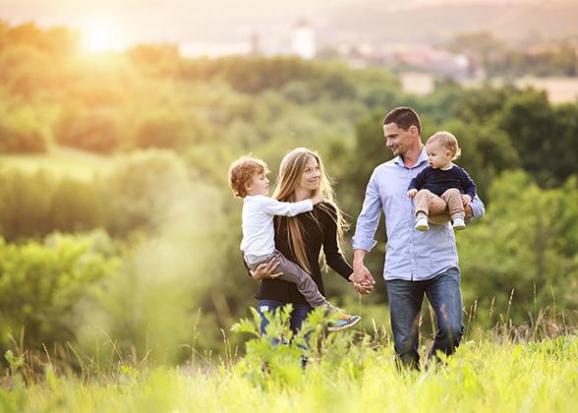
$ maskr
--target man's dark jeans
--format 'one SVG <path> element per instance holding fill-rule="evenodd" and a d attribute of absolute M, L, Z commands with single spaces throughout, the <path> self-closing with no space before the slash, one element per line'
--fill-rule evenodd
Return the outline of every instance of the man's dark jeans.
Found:
<path fill-rule="evenodd" d="M 458 268 L 454 267 L 430 279 L 421 281 L 412 281 L 396 279 L 386 281 L 390 310 L 390 315 L 396 353 L 403 364 L 419 369 L 419 358 L 418 349 L 420 312 L 424 295 L 426 294 L 436 315 L 437 327 L 435 338 L 429 357 L 435 356 L 438 350 L 448 355 L 453 353 L 460 342 L 464 330 L 462 312 L 462 301 L 460 287 L 460 273 Z"/>

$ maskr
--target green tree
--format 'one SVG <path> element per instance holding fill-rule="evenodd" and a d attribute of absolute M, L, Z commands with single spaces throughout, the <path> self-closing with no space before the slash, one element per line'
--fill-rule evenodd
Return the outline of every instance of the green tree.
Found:
<path fill-rule="evenodd" d="M 535 177 L 539 184 L 552 186 L 561 183 L 572 173 L 578 173 L 576 151 L 572 149 L 578 145 L 578 138 L 577 129 L 578 110 L 576 105 L 553 108 L 548 102 L 544 92 L 538 92 L 530 89 L 521 94 L 513 97 L 507 101 L 499 117 L 499 125 L 510 137 L 520 156 L 521 166 Z"/>
<path fill-rule="evenodd" d="M 144 149 L 153 148 L 166 149 L 181 149 L 192 140 L 187 132 L 185 120 L 173 112 L 156 110 L 158 111 L 147 113 L 141 116 L 136 125 L 133 139 L 135 148 Z"/>
<path fill-rule="evenodd" d="M 485 217 L 478 223 L 468 228 L 458 239 L 466 302 L 470 303 L 477 297 L 480 301 L 478 308 L 490 309 L 491 301 L 495 299 L 494 317 L 506 314 L 510 295 L 514 288 L 514 299 L 510 314 L 515 322 L 536 321 L 539 311 L 547 308 L 574 311 L 577 303 L 578 257 L 575 247 L 578 243 L 578 190 L 575 178 L 570 179 L 560 189 L 542 190 L 523 171 L 508 172 L 493 183 L 490 189 L 491 204 L 487 208 Z M 485 311 L 483 317 L 489 316 L 489 311 Z"/>
<path fill-rule="evenodd" d="M 75 111 L 71 110 L 64 113 L 59 125 L 56 137 L 56 141 L 63 145 L 92 152 L 101 153 L 112 153 L 120 143 L 120 121 L 118 115 L 112 110 L 83 110 Z"/>

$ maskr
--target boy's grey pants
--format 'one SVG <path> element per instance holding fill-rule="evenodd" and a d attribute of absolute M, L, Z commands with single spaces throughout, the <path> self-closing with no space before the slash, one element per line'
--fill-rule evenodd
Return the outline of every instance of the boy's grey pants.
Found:
<path fill-rule="evenodd" d="M 312 307 L 316 308 L 324 305 L 328 305 L 326 298 L 320 293 L 316 283 L 312 279 L 311 275 L 304 270 L 298 265 L 284 257 L 279 251 L 276 250 L 271 254 L 261 256 L 249 255 L 245 255 L 245 259 L 248 266 L 251 270 L 255 270 L 258 265 L 265 263 L 274 258 L 279 262 L 277 269 L 278 272 L 282 272 L 278 279 L 296 284 L 298 290 Z"/>

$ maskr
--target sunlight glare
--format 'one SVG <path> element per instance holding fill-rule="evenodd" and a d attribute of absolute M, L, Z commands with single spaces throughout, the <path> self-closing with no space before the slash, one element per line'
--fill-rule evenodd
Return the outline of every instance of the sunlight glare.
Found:
<path fill-rule="evenodd" d="M 88 52 L 95 53 L 100 53 L 121 50 L 127 46 L 122 32 L 120 29 L 121 25 L 117 22 L 111 19 L 99 18 L 101 19 L 91 19 L 84 22 L 82 26 L 82 48 Z"/>

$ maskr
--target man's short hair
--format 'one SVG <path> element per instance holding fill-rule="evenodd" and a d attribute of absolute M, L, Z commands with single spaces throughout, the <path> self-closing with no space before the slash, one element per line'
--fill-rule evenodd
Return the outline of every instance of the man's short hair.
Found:
<path fill-rule="evenodd" d="M 387 114 L 384 119 L 383 124 L 395 123 L 399 128 L 406 130 L 412 126 L 416 126 L 420 135 L 421 133 L 421 122 L 419 117 L 417 113 L 412 109 L 408 107 L 396 107 Z"/>
<path fill-rule="evenodd" d="M 235 196 L 242 198 L 248 195 L 246 186 L 251 180 L 254 175 L 263 173 L 265 174 L 269 173 L 268 165 L 261 160 L 247 156 L 243 156 L 231 164 L 229 168 L 228 175 L 229 186 L 230 186 Z"/>

